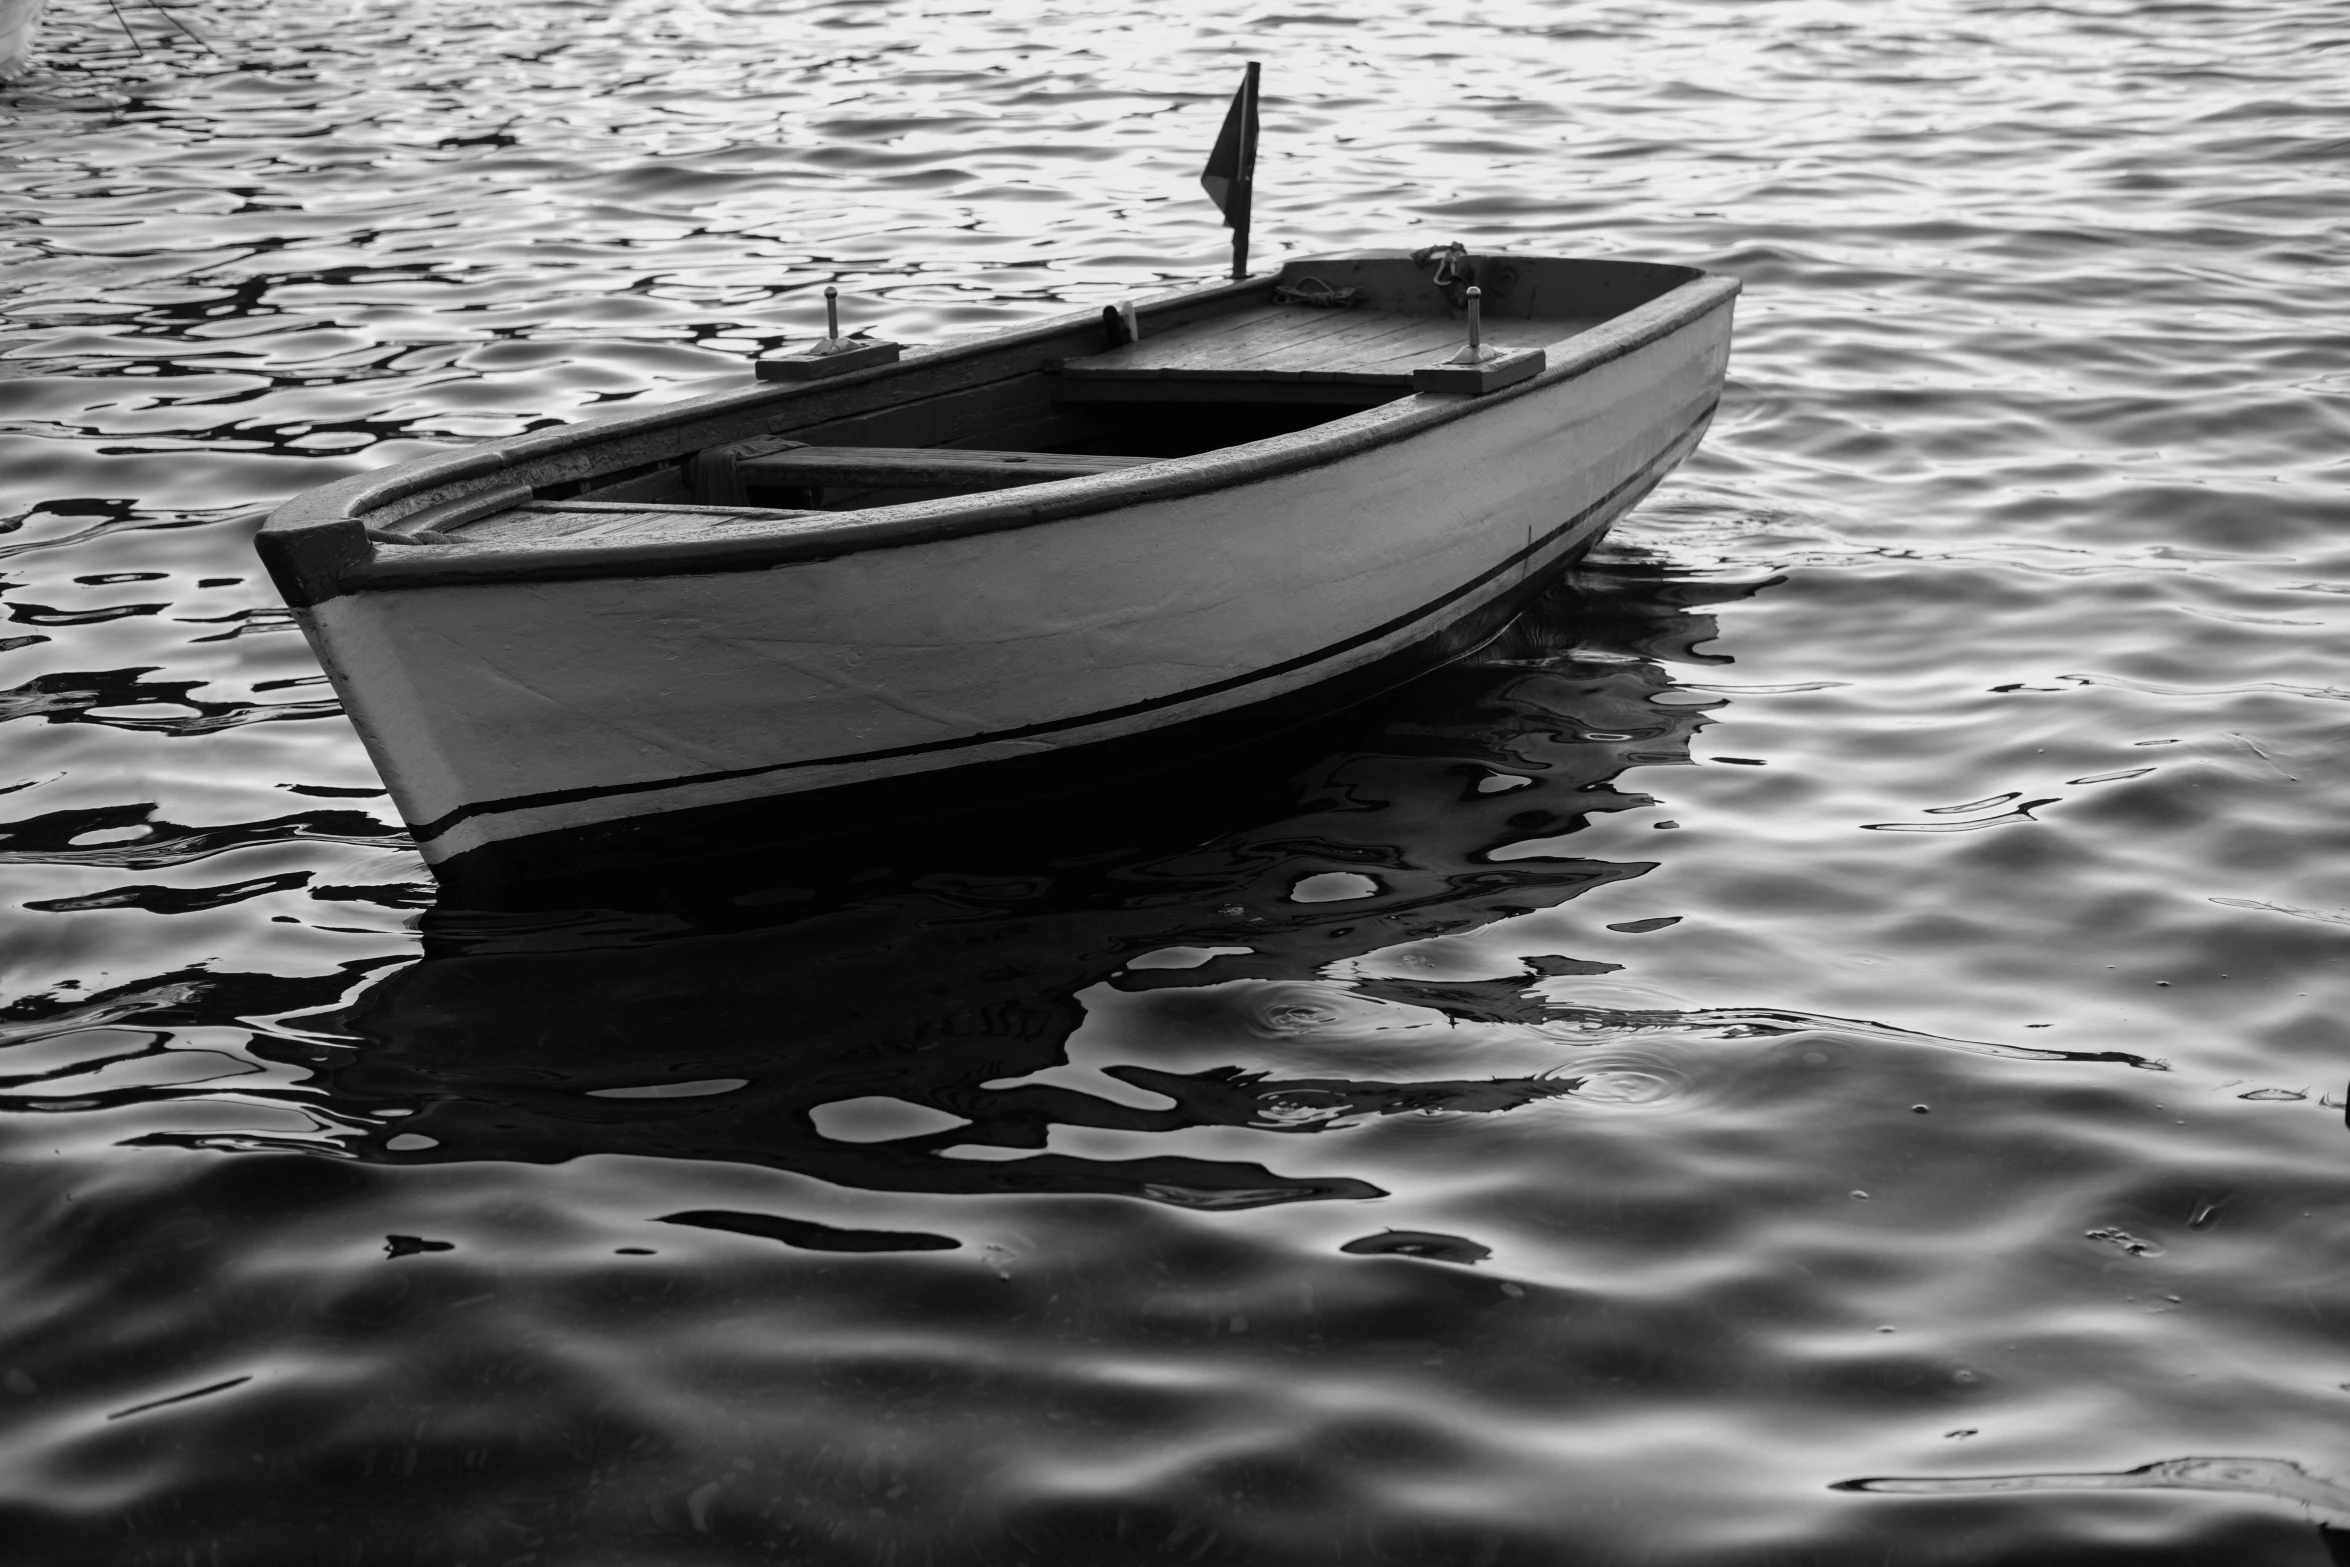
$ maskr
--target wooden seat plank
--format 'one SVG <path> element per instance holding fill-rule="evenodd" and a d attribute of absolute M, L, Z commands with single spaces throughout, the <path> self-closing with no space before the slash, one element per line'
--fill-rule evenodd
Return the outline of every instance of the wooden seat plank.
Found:
<path fill-rule="evenodd" d="M 765 488 L 820 488 L 836 486 L 981 489 L 1004 488 L 1111 473 L 1153 462 L 1153 458 L 918 447 L 913 448 L 800 446 L 784 451 L 742 459 L 737 467 L 744 483 Z"/>

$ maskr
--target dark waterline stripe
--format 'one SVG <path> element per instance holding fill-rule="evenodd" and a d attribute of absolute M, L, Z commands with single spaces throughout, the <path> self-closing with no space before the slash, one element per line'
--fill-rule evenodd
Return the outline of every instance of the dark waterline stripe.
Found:
<path fill-rule="evenodd" d="M 408 829 L 421 844 L 476 816 L 745 778 L 798 769 L 852 764 L 982 745 L 1100 723 L 1176 705 L 1258 682 L 1337 656 L 1425 618 L 1524 563 L 1643 483 L 1653 484 L 1669 466 L 1664 457 L 1712 418 L 1718 399 L 1690 419 L 1639 470 L 1575 516 L 1481 574 L 1436 599 L 1350 638 L 1259 670 L 1120 707 L 1003 730 L 860 753 L 630 783 L 543 792 L 465 806 Z"/>

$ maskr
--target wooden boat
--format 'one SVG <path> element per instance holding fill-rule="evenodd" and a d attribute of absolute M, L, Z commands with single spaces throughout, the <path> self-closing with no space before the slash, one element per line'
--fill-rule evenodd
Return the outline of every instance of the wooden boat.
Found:
<path fill-rule="evenodd" d="M 0 0 L 0 81 L 12 80 L 29 69 L 31 54 L 46 0 Z"/>
<path fill-rule="evenodd" d="M 1057 757 L 1100 772 L 1331 707 L 1475 645 L 1653 487 L 1700 440 L 1723 386 L 1736 282 L 1680 266 L 1453 250 L 1343 254 L 963 342 L 905 352 L 832 336 L 837 353 L 768 361 L 732 390 L 394 465 L 296 498 L 267 520 L 258 545 L 435 872 L 500 880 L 726 847 L 756 807 L 765 833 L 826 834 L 852 814 L 918 814 L 1037 788 Z M 1451 366 L 1474 286 L 1489 359 Z"/>

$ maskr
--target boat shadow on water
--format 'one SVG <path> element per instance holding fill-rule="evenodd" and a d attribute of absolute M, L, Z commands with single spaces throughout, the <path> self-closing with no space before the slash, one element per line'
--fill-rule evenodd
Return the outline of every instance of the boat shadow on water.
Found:
<path fill-rule="evenodd" d="M 1090 986 L 1142 991 L 1244 980 L 1292 982 L 1291 1005 L 1400 1004 L 1475 1023 L 1553 1019 L 1541 979 L 1612 968 L 1566 956 L 1532 959 L 1525 977 L 1467 981 L 1322 978 L 1336 961 L 1545 909 L 1651 867 L 1581 858 L 1559 844 L 1596 814 L 1648 803 L 1612 787 L 1628 767 L 1685 764 L 1701 713 L 1652 701 L 1715 630 L 1704 606 L 1755 589 L 1614 566 L 1558 586 L 1474 655 L 1280 744 L 1174 766 L 1138 781 L 1039 800 L 1032 808 L 845 830 L 832 841 L 702 860 L 689 875 L 568 889 L 576 905 L 550 908 L 551 888 L 449 893 L 423 916 L 426 957 L 259 1047 L 315 1074 L 356 1158 L 400 1165 L 495 1159 L 549 1164 L 599 1152 L 750 1163 L 878 1191 L 1108 1193 L 1206 1209 L 1381 1194 L 1359 1178 L 1282 1176 L 1253 1163 L 1166 1155 L 1112 1160 L 1041 1151 L 1056 1125 L 1141 1133 L 1220 1125 L 1310 1134 L 1346 1118 L 1441 1110 L 1495 1113 L 1578 1090 L 1571 1075 L 1428 1082 L 1115 1067 L 1140 1094 L 1113 1099 L 1029 1078 L 1063 1064 Z M 945 1237 L 831 1231 L 770 1216 L 686 1217 L 825 1249 L 932 1248 Z M 950 1125 L 866 1142 L 823 1134 L 823 1108 L 881 1097 Z M 1497 857 L 1534 839 L 1548 840 L 1538 857 Z"/>

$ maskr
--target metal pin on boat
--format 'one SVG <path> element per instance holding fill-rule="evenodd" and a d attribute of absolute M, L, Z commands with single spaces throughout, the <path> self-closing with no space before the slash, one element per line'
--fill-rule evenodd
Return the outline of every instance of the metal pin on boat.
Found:
<path fill-rule="evenodd" d="M 1467 318 L 1467 344 L 1440 364 L 1415 368 L 1410 374 L 1415 391 L 1480 395 L 1527 380 L 1543 370 L 1547 362 L 1545 351 L 1539 347 L 1504 350 L 1485 344 L 1482 339 L 1482 289 L 1470 284 L 1463 292 Z"/>
<path fill-rule="evenodd" d="M 757 373 L 761 380 L 809 380 L 896 361 L 900 355 L 900 345 L 872 340 L 852 340 L 841 336 L 837 286 L 827 285 L 824 290 L 826 318 L 825 335 L 799 352 L 760 360 Z"/>
<path fill-rule="evenodd" d="M 1497 351 L 1483 345 L 1481 339 L 1481 289 L 1473 285 L 1466 289 L 1467 333 L 1467 345 L 1446 362 L 1461 365 L 1473 365 L 1485 363 L 1499 356 Z"/>

